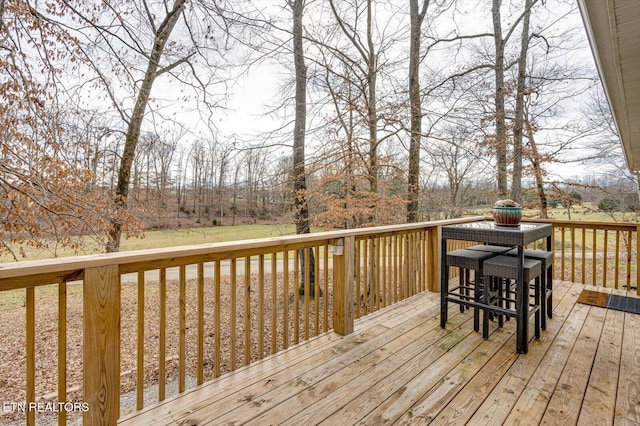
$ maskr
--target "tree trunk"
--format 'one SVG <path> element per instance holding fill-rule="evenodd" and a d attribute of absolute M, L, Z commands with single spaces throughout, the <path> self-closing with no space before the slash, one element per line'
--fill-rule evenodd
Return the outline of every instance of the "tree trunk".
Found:
<path fill-rule="evenodd" d="M 505 118 L 505 99 L 504 76 L 504 41 L 502 37 L 501 14 L 500 12 L 501 0 L 493 0 L 492 11 L 494 35 L 495 55 L 495 139 L 497 162 L 497 176 L 498 194 L 500 198 L 506 198 L 507 194 L 507 144 Z"/>
<path fill-rule="evenodd" d="M 412 223 L 418 221 L 418 208 L 420 164 L 421 126 L 422 111 L 421 106 L 419 73 L 421 37 L 421 27 L 427 8 L 429 4 L 429 0 L 424 0 L 421 12 L 418 7 L 418 0 L 410 0 L 410 43 L 409 66 L 409 98 L 410 102 L 411 128 L 408 165 L 407 212 L 407 222 Z"/>
<path fill-rule="evenodd" d="M 305 163 L 306 104 L 307 69 L 304 62 L 303 39 L 303 28 L 302 21 L 304 9 L 304 0 L 294 0 L 292 4 L 293 18 L 293 46 L 295 73 L 295 119 L 293 141 L 293 162 L 295 205 L 295 220 L 297 234 L 305 234 L 310 233 L 309 214 L 307 195 Z M 314 265 L 314 252 L 310 250 L 309 262 L 310 272 L 310 296 L 314 297 L 315 270 Z M 305 271 L 305 250 L 300 250 L 301 271 Z M 305 273 L 301 273 L 300 294 L 304 294 Z"/>
<path fill-rule="evenodd" d="M 223 192 L 223 187 L 224 181 L 227 165 L 227 155 L 226 151 L 221 154 L 219 170 L 219 174 L 216 191 L 218 207 L 219 223 L 222 227 L 224 220 Z"/>
<path fill-rule="evenodd" d="M 367 35 L 368 55 L 367 62 L 368 70 L 367 74 L 368 92 L 368 102 L 367 106 L 369 131 L 369 174 L 370 192 L 374 193 L 378 193 L 378 182 L 379 168 L 377 152 L 378 147 L 377 124 L 377 106 L 376 95 L 377 69 L 377 60 L 373 44 L 372 23 L 373 18 L 372 11 L 372 0 L 367 0 Z"/>
<path fill-rule="evenodd" d="M 128 126 L 123 152 L 119 168 L 115 196 L 115 204 L 117 209 L 126 210 L 132 166 L 145 112 L 153 85 L 156 78 L 160 60 L 169 37 L 185 6 L 185 0 L 176 0 L 172 9 L 167 15 L 157 30 L 147 66 Z M 119 251 L 122 229 L 122 222 L 116 217 L 111 219 L 111 228 L 109 232 L 109 240 L 106 247 L 106 252 L 115 252 Z"/>
<path fill-rule="evenodd" d="M 530 159 L 534 170 L 534 174 L 536 182 L 536 188 L 540 206 L 540 218 L 548 218 L 548 203 L 544 187 L 543 174 L 539 152 L 534 138 L 533 129 L 531 123 L 527 119 L 526 131 L 527 129 L 527 136 L 530 146 L 531 157 Z"/>
<path fill-rule="evenodd" d="M 513 136 L 514 149 L 513 156 L 512 195 L 513 200 L 520 203 L 522 198 L 522 147 L 523 133 L 524 111 L 524 97 L 526 78 L 527 57 L 529 41 L 529 31 L 532 0 L 526 0 L 521 39 L 521 48 L 518 65 L 517 87 Z"/>
<path fill-rule="evenodd" d="M 353 135 L 350 130 L 347 134 L 347 150 L 345 162 L 345 171 L 346 175 L 345 184 L 345 200 L 353 200 L 357 192 L 356 181 L 354 171 L 354 166 L 356 161 L 353 143 Z M 351 223 L 347 223 L 346 228 L 353 228 L 357 227 L 358 217 L 353 211 L 351 214 Z M 350 208 L 348 201 L 345 201 L 345 208 L 348 209 Z"/>

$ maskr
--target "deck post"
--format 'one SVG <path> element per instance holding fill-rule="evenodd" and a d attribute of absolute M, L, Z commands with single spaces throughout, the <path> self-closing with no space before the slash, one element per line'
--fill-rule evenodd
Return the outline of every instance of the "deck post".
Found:
<path fill-rule="evenodd" d="M 83 424 L 90 425 L 116 425 L 119 416 L 120 398 L 119 370 L 120 366 L 120 288 L 119 269 L 117 265 L 109 265 L 104 267 L 86 268 L 84 275 L 83 302 L 84 321 L 83 328 L 83 401 L 88 408 L 83 415 Z"/>
<path fill-rule="evenodd" d="M 430 292 L 439 292 L 440 288 L 440 276 L 441 272 L 440 268 L 440 251 L 441 229 L 440 225 L 435 227 L 428 228 L 427 245 L 427 250 L 426 254 L 427 258 L 427 287 Z"/>
<path fill-rule="evenodd" d="M 333 295 L 334 299 L 333 308 L 333 326 L 335 331 L 343 336 L 354 332 L 354 303 L 355 299 L 354 284 L 355 240 L 355 236 L 347 236 L 335 242 L 335 245 L 343 249 L 333 251 L 333 282 L 334 290 Z"/>

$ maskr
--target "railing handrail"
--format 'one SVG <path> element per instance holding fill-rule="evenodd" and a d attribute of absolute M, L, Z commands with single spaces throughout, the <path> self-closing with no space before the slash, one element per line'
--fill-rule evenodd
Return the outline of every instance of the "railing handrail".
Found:
<path fill-rule="evenodd" d="M 187 288 L 198 293 L 191 306 L 197 318 L 198 365 L 196 375 L 201 383 L 204 377 L 205 324 L 212 326 L 215 349 L 220 347 L 224 330 L 229 331 L 230 369 L 235 369 L 237 358 L 235 351 L 238 341 L 236 319 L 242 316 L 246 364 L 251 358 L 252 328 L 258 330 L 258 352 L 262 357 L 267 310 L 271 316 L 271 349 L 277 350 L 278 328 L 282 330 L 283 346 L 300 341 L 299 327 L 303 321 L 304 339 L 310 338 L 310 318 L 314 317 L 316 334 L 322 321 L 325 332 L 331 327 L 339 334 L 353 333 L 355 319 L 381 308 L 422 291 L 438 291 L 440 283 L 441 226 L 492 219 L 482 216 L 464 218 L 254 239 L 20 262 L 0 265 L 0 291 L 25 288 L 26 326 L 26 377 L 27 401 L 36 401 L 36 286 L 58 283 L 59 328 L 58 348 L 67 348 L 67 339 L 67 282 L 82 280 L 82 313 L 83 400 L 91 409 L 84 414 L 85 424 L 115 424 L 119 416 L 121 379 L 120 375 L 122 338 L 122 309 L 134 289 L 137 306 L 134 320 L 137 328 L 136 409 L 144 408 L 145 376 L 145 346 L 151 343 L 145 341 L 145 322 L 158 320 L 161 331 L 157 337 L 158 359 L 166 360 L 167 293 L 168 269 L 179 267 L 178 277 L 171 278 L 172 291 L 178 302 L 172 305 L 179 323 L 179 335 L 172 337 L 179 350 L 178 390 L 183 393 L 186 384 Z M 602 284 L 606 287 L 608 250 L 615 253 L 613 281 L 616 290 L 621 284 L 630 289 L 635 266 L 635 284 L 640 283 L 640 270 L 632 263 L 632 252 L 638 253 L 640 224 L 587 222 L 526 218 L 522 221 L 550 223 L 557 232 L 551 248 L 563 254 L 558 262 L 563 280 L 567 260 L 572 282 L 579 271 L 584 284 L 586 273 L 592 271 L 592 281 L 596 286 L 597 268 L 597 243 L 602 243 Z M 331 312 L 324 303 L 324 318 L 320 314 L 321 302 L 310 306 L 309 287 L 311 271 L 322 278 L 315 280 L 315 290 L 331 298 Z M 58 371 L 58 400 L 67 400 L 66 352 L 59 349 L 58 366 L 66 366 Z M 145 292 L 149 278 L 160 302 L 159 312 L 152 319 L 146 315 Z M 221 295 L 226 291 L 230 296 L 229 324 L 221 320 L 222 302 Z M 159 368 L 159 401 L 165 398 L 166 366 L 163 362 Z M 580 264 L 576 266 L 578 248 L 583 255 L 588 249 L 594 259 L 588 271 L 582 254 Z M 220 375 L 221 358 L 218 348 L 213 355 L 214 375 Z M 121 286 L 122 274 L 138 272 L 136 279 Z M 215 308 L 213 318 L 205 316 L 205 299 Z M 258 307 L 258 324 L 253 323 L 248 309 Z M 187 265 L 197 265 L 197 274 L 190 273 L 192 280 L 187 279 Z M 27 413 L 27 424 L 35 424 L 35 411 Z M 236 310 L 236 299 L 244 303 L 244 313 Z M 313 262 L 306 262 L 312 250 L 318 254 Z M 305 284 L 304 298 L 294 289 Z M 157 276 L 145 277 L 145 271 L 157 270 Z M 293 339 L 289 339 L 288 324 L 292 321 Z M 285 289 L 281 297 L 276 294 L 278 284 Z M 205 263 L 213 262 L 213 267 L 207 269 L 205 286 Z M 277 319 L 280 300 L 282 304 L 282 319 Z M 205 287 L 211 290 L 209 300 L 205 298 Z M 253 278 L 258 287 L 252 296 Z M 265 287 L 270 289 L 270 302 L 265 293 Z M 564 258 L 565 249 L 570 251 L 570 257 Z M 129 292 L 126 301 L 122 296 L 125 290 Z M 238 268 L 238 260 L 245 262 Z M 252 266 L 255 255 L 256 267 Z"/>
<path fill-rule="evenodd" d="M 604 230 L 604 229 L 611 230 L 619 230 L 623 231 L 630 230 L 635 230 L 640 227 L 640 223 L 628 222 L 609 222 L 587 221 L 580 221 L 564 219 L 552 219 L 530 218 L 522 218 L 523 223 L 524 222 L 549 223 L 554 225 L 554 227 L 577 228 L 595 229 Z M 485 220 L 493 220 L 490 218 L 486 217 Z"/>
<path fill-rule="evenodd" d="M 189 258 L 196 257 L 222 255 L 228 254 L 229 258 L 252 254 L 247 252 L 255 250 L 255 254 L 268 253 L 270 248 L 289 246 L 293 249 L 308 243 L 321 242 L 353 236 L 376 235 L 418 229 L 431 228 L 445 225 L 483 220 L 482 215 L 464 218 L 440 220 L 410 224 L 393 225 L 322 232 L 226 242 L 207 243 L 195 245 L 190 245 L 97 254 L 0 264 L 0 291 L 37 286 L 50 283 L 57 278 L 67 280 L 80 278 L 83 269 L 114 265 L 126 269 L 120 272 L 128 272 L 128 270 L 140 270 L 134 265 L 171 259 L 174 266 L 190 262 Z"/>
<path fill-rule="evenodd" d="M 158 268 L 157 263 L 171 259 L 170 267 L 190 263 L 194 257 L 202 260 L 202 256 L 209 256 L 210 260 L 220 260 L 240 256 L 264 254 L 283 246 L 295 249 L 310 243 L 321 243 L 350 236 L 359 237 L 374 236 L 461 223 L 492 219 L 486 216 L 473 216 L 461 218 L 438 220 L 418 223 L 381 226 L 343 230 L 335 230 L 299 235 L 291 235 L 225 242 L 220 242 L 158 248 L 57 258 L 9 263 L 0 263 L 0 291 L 39 286 L 59 281 L 69 281 L 82 278 L 83 271 L 87 268 L 100 267 L 108 265 L 118 265 L 122 273 L 139 271 L 142 264 L 147 264 L 149 269 Z M 524 222 L 550 223 L 557 227 L 636 231 L 640 224 L 628 222 L 611 223 L 587 221 L 570 221 L 561 219 L 522 218 Z"/>

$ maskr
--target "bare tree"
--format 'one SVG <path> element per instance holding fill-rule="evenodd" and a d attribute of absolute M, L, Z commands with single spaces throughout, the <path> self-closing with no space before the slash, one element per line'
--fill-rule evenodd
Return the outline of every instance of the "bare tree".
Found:
<path fill-rule="evenodd" d="M 459 217 L 463 214 L 464 208 L 472 194 L 471 190 L 474 184 L 489 178 L 483 174 L 483 168 L 477 166 L 483 164 L 487 165 L 489 159 L 483 159 L 475 148 L 473 132 L 466 126 L 460 123 L 444 126 L 440 131 L 442 138 L 438 140 L 433 140 L 426 149 L 427 157 L 426 161 L 430 164 L 432 169 L 440 172 L 435 177 L 438 182 L 446 182 L 443 186 L 448 196 L 440 199 L 441 204 L 440 209 L 444 212 L 446 217 Z"/>
<path fill-rule="evenodd" d="M 524 120 L 526 135 L 528 140 L 530 156 L 529 157 L 534 172 L 536 192 L 539 200 L 540 216 L 542 218 L 548 218 L 548 201 L 546 193 L 544 178 L 545 173 L 542 167 L 542 158 L 535 139 L 534 125 L 530 119 Z"/>
<path fill-rule="evenodd" d="M 210 60 L 219 45 L 212 36 L 214 31 L 225 32 L 216 26 L 220 8 L 203 0 L 196 2 L 187 8 L 187 0 L 164 0 L 156 2 L 143 1 L 135 4 L 118 0 L 106 0 L 99 2 L 70 1 L 50 2 L 46 7 L 35 4 L 32 10 L 40 19 L 69 35 L 63 45 L 67 51 L 62 58 L 72 65 L 66 81 L 59 79 L 58 94 L 83 103 L 95 101 L 91 96 L 87 102 L 87 86 L 94 90 L 97 105 L 107 103 L 120 119 L 119 128 L 124 135 L 113 199 L 117 211 L 126 211 L 136 150 L 141 133 L 151 117 L 159 119 L 168 103 L 159 96 L 153 96 L 153 89 L 160 77 L 191 90 L 193 99 L 210 108 L 215 107 L 215 101 L 210 95 L 210 87 L 219 82 L 213 76 Z M 122 233 L 127 224 L 114 215 L 111 221 L 106 251 L 118 251 Z"/>
<path fill-rule="evenodd" d="M 502 0 L 493 0 L 492 7 L 495 55 L 494 69 L 495 75 L 495 93 L 494 97 L 495 107 L 495 144 L 497 152 L 497 175 L 498 195 L 502 198 L 507 197 L 507 132 L 505 120 L 505 93 L 504 80 L 505 66 L 504 59 L 505 47 L 507 40 L 503 38 L 500 7 L 501 8 Z"/>
<path fill-rule="evenodd" d="M 167 139 L 158 137 L 153 146 L 153 166 L 155 177 L 155 185 L 158 196 L 158 204 L 157 208 L 159 211 L 166 208 L 166 201 L 168 198 L 170 186 L 172 182 L 171 167 L 174 160 L 180 135 L 171 135 Z"/>
<path fill-rule="evenodd" d="M 378 153 L 379 140 L 378 135 L 378 119 L 377 90 L 379 52 L 375 48 L 373 37 L 374 20 L 373 13 L 373 0 L 365 0 L 364 5 L 366 11 L 365 20 L 365 35 L 363 40 L 358 30 L 359 14 L 356 10 L 355 16 L 356 22 L 348 23 L 337 8 L 334 0 L 329 0 L 332 12 L 337 23 L 342 32 L 356 50 L 363 63 L 361 68 L 366 84 L 366 111 L 369 135 L 368 169 L 370 191 L 376 194 L 378 190 L 378 174 L 379 170 Z M 357 61 L 350 59 L 353 65 L 357 65 Z"/>
<path fill-rule="evenodd" d="M 67 46 L 73 46 L 75 41 L 73 37 L 42 15 L 38 5 L 24 2 L 0 2 L 0 73 L 3 77 L 0 82 L 0 126 L 1 130 L 0 176 L 0 252 L 11 252 L 16 259 L 23 253 L 24 244 L 44 249 L 56 256 L 60 247 L 80 250 L 84 244 L 81 236 L 88 235 L 98 239 L 104 237 L 104 225 L 113 206 L 106 194 L 95 187 L 96 177 L 90 165 L 95 158 L 84 137 L 90 133 L 80 132 L 79 126 L 72 126 L 71 116 L 78 116 L 78 112 L 59 98 L 57 92 L 61 71 L 56 61 L 60 58 L 68 58 Z M 134 227 L 132 218 L 120 216 L 119 220 L 128 221 Z M 69 127 L 69 133 L 63 134 L 64 127 Z"/>
<path fill-rule="evenodd" d="M 309 216 L 309 210 L 307 192 L 305 164 L 305 149 L 306 115 L 307 102 L 306 98 L 307 82 L 307 70 L 304 59 L 303 34 L 303 19 L 305 0 L 294 0 L 289 2 L 293 16 L 293 50 L 295 73 L 295 119 L 293 135 L 293 172 L 295 200 L 295 216 L 296 234 L 310 233 Z M 311 249 L 309 259 L 306 259 L 305 252 L 300 250 L 301 268 L 304 272 L 306 261 L 310 272 L 310 280 L 309 284 L 310 292 L 309 296 L 314 297 L 315 270 L 312 266 L 314 262 L 314 253 Z M 305 287 L 304 278 L 306 274 L 302 274 L 302 278 L 300 286 L 300 293 L 304 295 Z"/>
<path fill-rule="evenodd" d="M 522 27 L 520 54 L 518 60 L 517 89 L 516 91 L 515 114 L 513 130 L 513 161 L 512 186 L 512 199 L 519 203 L 521 202 L 522 194 L 522 146 L 524 119 L 524 102 L 526 82 L 527 57 L 530 34 L 530 23 L 531 9 L 536 0 L 526 0 L 524 5 L 525 9 Z"/>
<path fill-rule="evenodd" d="M 411 123 L 408 167 L 407 210 L 407 222 L 416 222 L 418 219 L 418 202 L 420 171 L 420 148 L 422 132 L 422 113 L 419 72 L 420 74 L 421 36 L 421 29 L 430 1 L 431 0 L 423 0 L 421 8 L 419 8 L 418 0 L 410 0 L 410 41 L 409 64 L 409 94 Z"/>
<path fill-rule="evenodd" d="M 145 113 L 155 79 L 161 74 L 178 66 L 180 62 L 186 61 L 188 57 L 184 57 L 175 62 L 169 64 L 164 67 L 159 67 L 167 43 L 176 24 L 183 12 L 186 0 L 176 0 L 171 8 L 157 26 L 154 19 L 150 21 L 153 32 L 153 40 L 151 49 L 148 53 L 147 67 L 138 92 L 133 110 L 128 120 L 127 132 L 118 175 L 118 180 L 115 193 L 115 203 L 120 209 L 125 209 L 129 191 L 130 176 L 136 148 L 140 134 Z M 108 252 L 119 251 L 122 230 L 122 223 L 113 219 L 111 226 L 107 248 Z"/>
<path fill-rule="evenodd" d="M 224 200 L 224 187 L 227 173 L 230 168 L 230 164 L 232 157 L 232 150 L 230 146 L 218 144 L 217 157 L 217 171 L 218 169 L 216 188 L 216 199 L 218 219 L 218 222 L 221 226 L 224 222 L 225 213 L 223 200 Z"/>

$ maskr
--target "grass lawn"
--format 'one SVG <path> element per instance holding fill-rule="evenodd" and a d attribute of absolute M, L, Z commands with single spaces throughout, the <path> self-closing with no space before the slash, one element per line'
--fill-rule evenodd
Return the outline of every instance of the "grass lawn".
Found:
<path fill-rule="evenodd" d="M 121 251 L 127 251 L 154 248 L 241 240 L 271 237 L 295 234 L 295 226 L 291 224 L 265 225 L 258 224 L 254 225 L 226 226 L 150 231 L 146 232 L 143 238 L 137 238 L 123 239 L 121 243 Z M 81 251 L 76 253 L 72 250 L 59 250 L 55 252 L 51 250 L 38 250 L 30 248 L 25 248 L 26 257 L 19 260 L 34 260 L 55 257 L 64 257 L 78 255 L 100 253 L 105 249 L 92 241 Z M 13 258 L 7 254 L 0 257 L 0 262 L 14 262 Z"/>
<path fill-rule="evenodd" d="M 230 241 L 271 237 L 295 234 L 295 227 L 293 224 L 281 225 L 260 225 L 253 225 L 227 226 L 183 229 L 156 231 L 148 231 L 143 239 L 133 238 L 122 241 L 121 250 L 123 251 L 162 247 L 166 247 L 186 245 Z"/>

